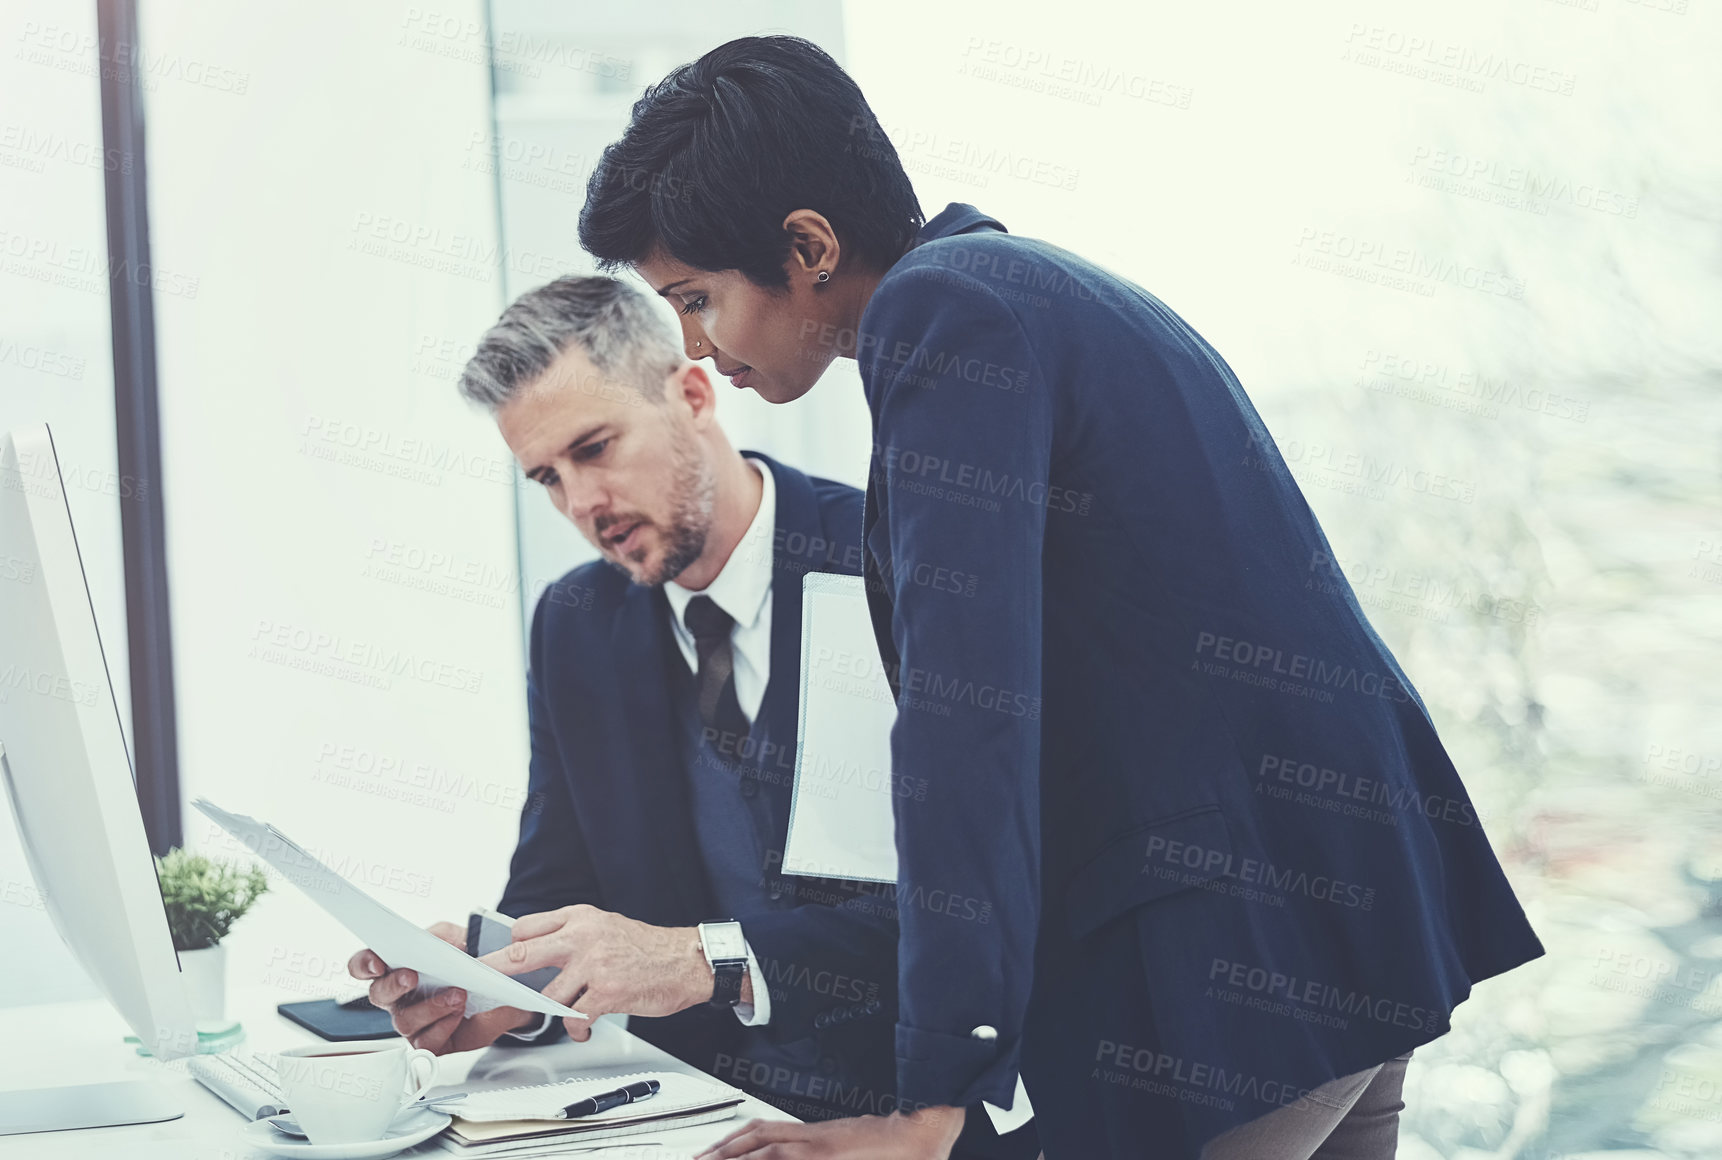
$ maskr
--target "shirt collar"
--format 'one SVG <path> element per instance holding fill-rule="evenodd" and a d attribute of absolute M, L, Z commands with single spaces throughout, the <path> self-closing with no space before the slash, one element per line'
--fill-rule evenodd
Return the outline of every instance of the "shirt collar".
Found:
<path fill-rule="evenodd" d="M 925 223 L 914 242 L 916 246 L 939 238 L 971 232 L 990 226 L 1000 232 L 1007 232 L 1001 222 L 979 210 L 971 204 L 953 202 L 937 215 Z"/>
<path fill-rule="evenodd" d="M 665 583 L 664 590 L 678 624 L 685 626 L 685 608 L 695 595 L 707 595 L 742 628 L 752 627 L 761 614 L 772 584 L 775 517 L 775 483 L 770 466 L 748 455 L 762 477 L 762 490 L 758 507 L 748 528 L 713 581 L 700 593 L 671 580 Z"/>

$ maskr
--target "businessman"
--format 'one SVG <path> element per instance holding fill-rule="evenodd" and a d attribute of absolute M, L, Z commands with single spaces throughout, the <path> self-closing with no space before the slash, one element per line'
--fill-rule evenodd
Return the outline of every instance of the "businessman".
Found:
<path fill-rule="evenodd" d="M 1152 1156 L 1185 1159 L 1391 1157 L 1407 1055 L 1443 1034 L 1473 985 L 1542 953 L 1420 697 L 1360 609 L 1312 512 L 1235 374 L 1194 328 L 1147 290 L 1064 248 L 1007 232 L 999 220 L 961 203 L 925 220 L 909 178 L 855 82 L 820 48 L 802 39 L 769 35 L 726 43 L 647 88 L 593 174 L 579 224 L 582 245 L 606 267 L 631 267 L 680 312 L 687 353 L 775 403 L 814 391 L 834 358 L 855 357 L 874 426 L 864 532 L 876 641 L 901 695 L 891 743 L 894 774 L 928 781 L 924 800 L 895 802 L 900 896 L 946 888 L 992 902 L 989 923 L 902 907 L 896 1045 L 899 1092 L 924 1111 L 826 1124 L 745 1127 L 710 1156 L 943 1158 L 967 1107 L 1031 1096 L 1048 1160 Z M 901 562 L 933 554 L 979 580 L 975 600 L 950 606 L 905 580 Z M 662 193 L 692 179 L 703 195 L 683 202 Z M 1116 229 L 1177 227 L 1120 217 Z"/>
<path fill-rule="evenodd" d="M 527 694 L 531 741 L 530 796 L 500 910 L 517 917 L 514 945 L 490 958 L 511 975 L 551 966 L 561 973 L 544 992 L 590 1015 L 629 1013 L 631 1032 L 805 1120 L 893 1110 L 897 909 L 890 888 L 781 874 L 797 740 L 802 577 L 809 571 L 859 572 L 861 493 L 731 446 L 715 417 L 715 390 L 706 372 L 683 357 L 674 330 L 645 295 L 617 279 L 566 277 L 522 295 L 481 340 L 459 383 L 464 396 L 489 408 L 522 468 L 603 556 L 548 587 L 533 614 Z M 538 1041 L 562 1032 L 546 1018 L 507 1007 L 463 1019 L 463 991 L 414 1000 L 417 978 L 362 950 L 350 965 L 412 1044 L 437 1052 L 480 1048 L 504 1035 Z M 1032 1128 L 999 1141 L 978 1115 L 963 1155 L 1034 1156 Z M 569 1035 L 588 1038 L 588 1022 L 566 1019 Z M 436 932 L 459 944 L 464 931 L 441 923 Z"/>

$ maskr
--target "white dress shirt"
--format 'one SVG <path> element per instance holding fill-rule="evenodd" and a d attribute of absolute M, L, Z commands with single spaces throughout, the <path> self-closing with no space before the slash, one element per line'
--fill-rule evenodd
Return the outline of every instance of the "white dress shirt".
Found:
<path fill-rule="evenodd" d="M 706 595 L 736 622 L 731 634 L 737 700 L 750 725 L 757 717 L 770 676 L 772 588 L 775 521 L 775 485 L 769 467 L 749 459 L 762 479 L 762 491 L 758 508 L 748 528 L 719 573 L 705 589 L 696 592 L 671 579 L 663 586 L 673 614 L 673 632 L 689 669 L 697 673 L 698 662 L 695 638 L 685 623 L 686 607 L 696 595 Z"/>

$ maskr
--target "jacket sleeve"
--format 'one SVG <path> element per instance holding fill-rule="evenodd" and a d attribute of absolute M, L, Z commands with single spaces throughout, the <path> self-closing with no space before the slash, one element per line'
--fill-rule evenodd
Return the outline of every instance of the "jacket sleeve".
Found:
<path fill-rule="evenodd" d="M 532 625 L 527 691 L 530 756 L 528 795 L 521 814 L 518 842 L 510 865 L 510 877 L 498 909 L 513 918 L 581 903 L 600 905 L 600 892 L 583 833 L 576 816 L 552 715 L 543 687 L 543 651 L 548 603 L 541 599 Z"/>
<path fill-rule="evenodd" d="M 899 1098 L 904 1105 L 1012 1104 L 1040 910 L 1040 740 L 1043 543 L 1047 508 L 1059 499 L 1050 486 L 1053 390 L 1019 321 L 997 293 L 971 275 L 941 270 L 905 270 L 869 305 L 863 373 L 874 417 L 873 485 L 880 516 L 870 541 L 887 534 L 890 559 L 883 574 L 892 606 L 889 632 L 896 653 L 899 714 L 891 736 L 893 775 L 926 787 L 925 797 L 894 798 L 899 870 L 899 1020 L 896 1034 Z M 975 576 L 974 596 L 961 599 L 916 581 L 924 562 Z"/>
<path fill-rule="evenodd" d="M 581 903 L 599 904 L 599 892 L 583 834 L 576 817 L 549 708 L 540 683 L 542 637 L 546 605 L 541 601 L 534 617 L 527 689 L 530 754 L 528 793 L 522 809 L 517 845 L 510 866 L 510 877 L 497 910 L 513 918 Z M 528 1042 L 539 1044 L 560 1040 L 565 1031 L 561 1019 L 542 1020 L 539 1030 Z"/>
<path fill-rule="evenodd" d="M 743 933 L 759 961 L 771 1002 L 770 1036 L 783 1043 L 806 1037 L 841 1022 L 895 1018 L 896 1007 L 897 931 L 894 900 L 889 896 L 862 896 L 834 906 L 810 904 L 740 918 Z"/>

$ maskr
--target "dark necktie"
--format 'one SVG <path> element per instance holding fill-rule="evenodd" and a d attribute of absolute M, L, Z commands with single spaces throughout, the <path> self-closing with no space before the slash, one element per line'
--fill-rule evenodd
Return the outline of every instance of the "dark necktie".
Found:
<path fill-rule="evenodd" d="M 695 640 L 697 663 L 696 685 L 700 718 L 707 729 L 716 730 L 720 738 L 734 738 L 726 745 L 719 745 L 720 751 L 736 752 L 749 732 L 749 722 L 741 710 L 735 689 L 733 649 L 731 635 L 734 619 L 706 595 L 698 595 L 691 599 L 684 613 L 684 622 Z"/>

